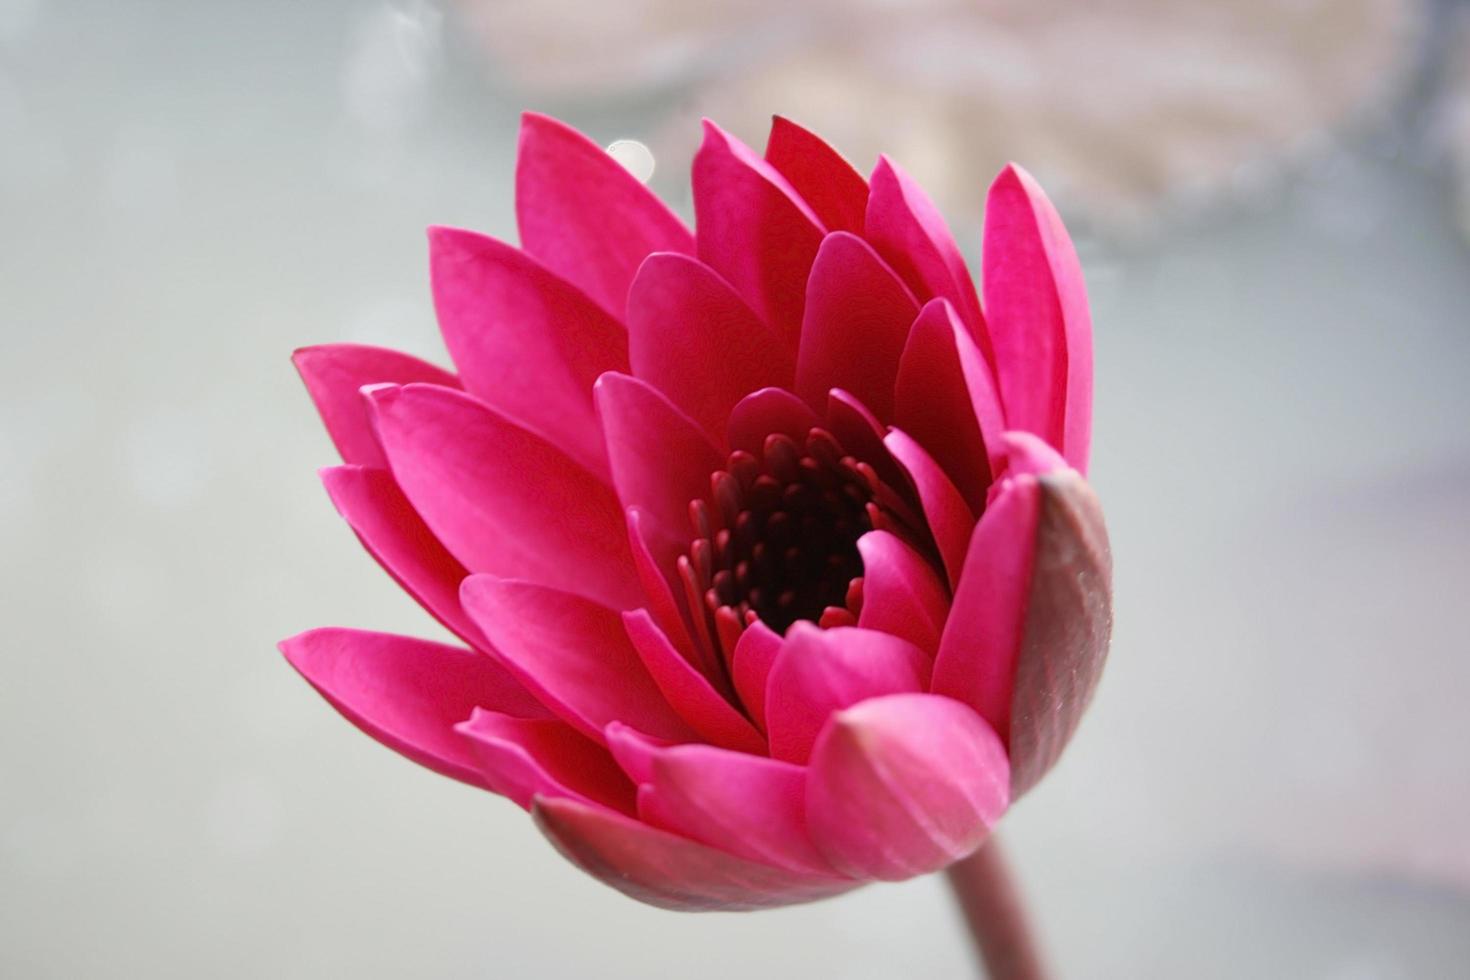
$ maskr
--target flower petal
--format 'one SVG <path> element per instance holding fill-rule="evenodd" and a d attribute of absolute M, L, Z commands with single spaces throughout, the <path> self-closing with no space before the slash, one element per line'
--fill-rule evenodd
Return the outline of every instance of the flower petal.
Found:
<path fill-rule="evenodd" d="M 912 493 L 912 485 L 905 471 L 899 466 L 884 443 L 885 428 L 867 407 L 850 393 L 838 388 L 827 393 L 826 426 L 842 446 L 845 452 L 872 466 L 880 478 L 895 490 Z"/>
<path fill-rule="evenodd" d="M 664 739 L 655 739 L 622 722 L 613 722 L 604 727 L 604 737 L 610 752 L 619 766 L 635 784 L 645 784 L 651 781 L 653 760 L 657 751 L 674 743 Z"/>
<path fill-rule="evenodd" d="M 379 742 L 436 772 L 474 785 L 487 786 L 471 751 L 453 729 L 478 706 L 524 717 L 547 717 L 547 711 L 501 666 L 484 654 L 406 636 L 341 628 L 323 628 L 304 632 L 281 642 L 278 647 L 292 666 L 348 720 Z"/>
<path fill-rule="evenodd" d="M 380 437 L 399 485 L 427 524 L 455 557 L 470 569 L 562 587 L 621 609 L 639 603 L 639 591 L 629 551 L 622 510 L 609 487 L 543 439 L 522 429 L 463 393 L 426 384 L 401 387 L 386 386 L 370 390 Z"/>
<path fill-rule="evenodd" d="M 320 474 L 332 502 L 364 546 L 397 583 L 438 620 L 472 646 L 487 650 L 488 642 L 459 605 L 459 583 L 470 573 L 447 551 L 417 513 L 386 469 L 346 465 L 322 469 Z"/>
<path fill-rule="evenodd" d="M 536 801 L 532 811 L 540 828 L 564 856 L 591 875 L 634 899 L 663 908 L 678 910 L 747 910 L 808 902 L 847 891 L 861 884 L 848 879 L 802 874 L 746 860 L 617 814 L 569 800 L 549 798 Z"/>
<path fill-rule="evenodd" d="M 649 256 L 638 271 L 627 298 L 630 359 L 634 375 L 656 387 L 718 442 L 723 441 L 731 408 L 748 393 L 769 386 L 790 386 L 795 362 L 783 339 L 761 321 L 719 275 L 696 259 L 681 255 L 661 253 Z"/>
<path fill-rule="evenodd" d="M 603 371 L 628 369 L 627 338 L 624 327 L 576 289 L 510 245 L 467 231 L 438 227 L 430 230 L 432 288 L 440 328 L 467 390 L 500 413 L 547 440 L 594 473 L 606 478 L 607 464 L 591 396 L 593 382 Z"/>
<path fill-rule="evenodd" d="M 693 190 L 699 258 L 722 275 L 766 323 L 785 339 L 790 350 L 795 352 L 800 330 L 807 277 L 825 229 L 783 176 L 743 144 L 706 119 L 705 139 L 693 163 Z"/>
<path fill-rule="evenodd" d="M 807 204 L 825 227 L 833 231 L 842 230 L 862 234 L 869 187 L 862 175 L 834 149 L 819 137 L 797 124 L 781 116 L 774 115 L 765 153 L 766 161 L 780 173 Z"/>
<path fill-rule="evenodd" d="M 621 720 L 655 737 L 688 740 L 694 733 L 677 717 L 647 673 L 627 637 L 619 613 L 578 596 L 526 582 L 506 580 L 489 575 L 473 575 L 461 587 L 461 602 L 489 639 L 508 669 L 558 716 L 600 743 L 607 723 Z"/>
<path fill-rule="evenodd" d="M 766 728 L 765 705 L 768 679 L 771 669 L 780 653 L 784 642 L 780 636 L 757 619 L 745 627 L 731 654 L 731 668 L 732 680 L 738 696 L 753 720 L 763 732 Z"/>
<path fill-rule="evenodd" d="M 880 157 L 870 181 L 871 188 L 865 222 L 865 237 L 922 302 L 941 297 L 950 300 L 989 362 L 993 363 L 985 322 L 970 274 L 954 238 L 932 201 L 913 179 L 885 157 Z"/>
<path fill-rule="evenodd" d="M 680 219 L 631 173 L 595 143 L 560 121 L 529 111 L 522 116 L 516 171 L 516 214 L 521 246 L 549 270 L 574 284 L 615 318 L 622 319 L 629 286 L 644 256 L 657 251 L 694 253 L 694 238 Z"/>
<path fill-rule="evenodd" d="M 931 456 L 916 442 L 901 430 L 894 429 L 884 438 L 884 444 L 907 473 L 918 494 L 924 514 L 946 570 L 951 589 L 957 588 L 971 534 L 976 526 L 974 516 L 958 490 Z"/>
<path fill-rule="evenodd" d="M 804 766 L 698 744 L 665 748 L 654 755 L 650 782 L 639 798 L 640 813 L 657 825 L 741 857 L 798 872 L 833 875 L 833 870 L 814 847 L 806 831 L 805 797 L 806 773 Z"/>
<path fill-rule="evenodd" d="M 703 657 L 696 650 L 688 614 L 680 603 L 671 581 L 660 568 L 645 539 L 643 511 L 636 507 L 627 508 L 627 520 L 630 548 L 647 603 L 648 611 L 665 635 L 673 644 L 684 659 L 695 665 L 703 663 Z"/>
<path fill-rule="evenodd" d="M 799 445 L 803 444 L 811 428 L 819 424 L 817 416 L 805 403 L 787 390 L 776 388 L 766 388 L 752 393 L 740 401 L 731 412 L 728 427 L 728 441 L 732 449 L 745 450 L 758 458 L 763 455 L 766 436 L 776 433 L 785 434 Z"/>
<path fill-rule="evenodd" d="M 388 349 L 356 344 L 328 344 L 301 348 L 293 353 L 292 359 L 342 459 L 347 463 L 386 467 L 387 463 L 372 427 L 369 412 L 360 395 L 362 386 L 383 383 L 402 384 L 424 382 L 458 389 L 459 381 L 453 374 L 409 355 Z"/>
<path fill-rule="evenodd" d="M 1010 427 L 1036 433 L 1061 452 L 1074 468 L 1085 475 L 1090 447 L 1093 357 L 1091 320 L 1083 277 L 1074 247 L 1054 207 L 1031 176 L 1013 163 L 1003 170 L 991 186 L 986 205 L 982 270 L 996 369 Z"/>
<path fill-rule="evenodd" d="M 623 623 L 628 636 L 649 674 L 670 705 L 692 729 L 709 742 L 735 751 L 766 754 L 765 740 L 752 724 L 713 687 L 709 680 L 680 655 L 644 609 L 623 613 Z"/>
<path fill-rule="evenodd" d="M 923 691 L 929 684 L 930 658 L 913 644 L 889 634 L 851 627 L 821 629 L 800 621 L 789 630 L 783 649 L 769 674 L 765 712 L 772 758 L 804 764 L 818 735 L 832 713 L 868 698 L 906 691 Z"/>
<path fill-rule="evenodd" d="M 895 424 L 916 439 L 942 466 L 976 515 L 983 511 L 986 493 L 1005 453 L 1000 438 L 1006 426 L 989 369 L 948 302 L 942 299 L 928 302 L 912 324 L 897 375 Z"/>
<path fill-rule="evenodd" d="M 807 814 L 813 840 L 833 866 L 854 877 L 900 880 L 940 869 L 977 849 L 1007 807 L 1009 774 L 1005 748 L 991 727 L 969 707 L 947 698 L 923 694 L 899 694 L 862 702 L 833 716 L 813 750 L 807 790 Z"/>
<path fill-rule="evenodd" d="M 1111 626 L 1111 559 L 1100 507 L 1089 487 L 1074 470 L 1009 478 L 977 528 L 936 660 L 932 690 L 966 702 L 987 719 L 1010 747 L 1013 797 L 1018 798 L 1052 766 L 1074 731 L 1094 689 L 1105 658 Z"/>
<path fill-rule="evenodd" d="M 604 747 L 591 741 L 557 718 L 525 719 L 478 708 L 454 729 L 468 741 L 489 787 L 529 811 L 535 796 L 570 798 L 632 814 L 635 809 L 635 788 Z"/>
<path fill-rule="evenodd" d="M 857 397 L 880 419 L 892 420 L 894 389 L 901 353 L 919 308 L 910 291 L 863 240 L 847 232 L 835 232 L 824 238 L 810 273 L 796 371 L 796 392 L 816 410 L 824 409 L 830 388 L 843 388 Z"/>
<path fill-rule="evenodd" d="M 887 531 L 871 531 L 857 540 L 863 563 L 863 598 L 858 624 L 861 628 L 877 630 L 906 639 L 932 656 L 937 651 L 940 637 L 950 607 L 946 588 L 929 562 L 914 551 L 897 536 Z"/>

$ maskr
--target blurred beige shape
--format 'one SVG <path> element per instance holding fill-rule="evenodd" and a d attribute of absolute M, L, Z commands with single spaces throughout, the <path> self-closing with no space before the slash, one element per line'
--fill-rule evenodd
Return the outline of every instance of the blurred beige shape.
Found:
<path fill-rule="evenodd" d="M 1438 112 L 1436 137 L 1448 154 L 1455 190 L 1455 206 L 1459 223 L 1466 234 L 1470 236 L 1470 11 L 1461 10 L 1448 45 L 1444 76 Z"/>
<path fill-rule="evenodd" d="M 950 213 L 977 214 L 989 176 L 1011 158 L 1029 166 L 1064 203 L 1118 233 L 1146 229 L 1167 203 L 1188 203 L 1255 187 L 1292 159 L 1326 146 L 1333 131 L 1388 107 L 1413 64 L 1423 14 L 1415 0 L 1233 0 L 1116 0 L 1100 3 L 1006 0 L 848 0 L 798 4 L 745 0 L 692 4 L 670 0 L 592 6 L 576 0 L 462 0 L 468 20 L 491 54 L 496 69 L 529 98 L 626 98 L 686 84 L 694 94 L 688 107 L 709 115 L 748 140 L 760 140 L 772 111 L 790 116 L 819 131 L 864 169 L 881 150 L 903 163 Z M 679 118 L 654 142 L 655 153 L 687 157 L 692 128 Z"/>

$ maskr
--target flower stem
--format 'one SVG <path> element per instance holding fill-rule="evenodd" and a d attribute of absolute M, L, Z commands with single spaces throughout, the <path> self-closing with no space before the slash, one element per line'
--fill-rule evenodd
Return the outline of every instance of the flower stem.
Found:
<path fill-rule="evenodd" d="M 973 938 L 976 951 L 990 980 L 1045 980 L 1048 976 L 1016 882 L 999 841 L 993 836 L 974 854 L 950 866 L 945 873 Z"/>

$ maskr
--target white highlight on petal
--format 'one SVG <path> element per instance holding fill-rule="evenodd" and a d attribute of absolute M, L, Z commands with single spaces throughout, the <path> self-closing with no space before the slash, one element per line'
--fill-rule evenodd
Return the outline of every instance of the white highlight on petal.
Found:
<path fill-rule="evenodd" d="M 631 139 L 620 139 L 612 143 L 606 148 L 609 155 L 637 178 L 640 182 L 647 183 L 651 178 L 655 169 L 655 159 L 650 149 L 644 143 Z"/>

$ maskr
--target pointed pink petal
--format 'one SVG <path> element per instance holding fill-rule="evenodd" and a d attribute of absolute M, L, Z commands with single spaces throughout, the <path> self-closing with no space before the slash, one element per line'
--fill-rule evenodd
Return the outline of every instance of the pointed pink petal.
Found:
<path fill-rule="evenodd" d="M 684 659 L 694 666 L 703 662 L 702 654 L 696 651 L 689 620 L 672 587 L 649 548 L 645 538 L 643 513 L 638 507 L 630 507 L 626 513 L 630 547 L 651 616 Z"/>
<path fill-rule="evenodd" d="M 731 655 L 731 669 L 733 684 L 742 703 L 762 732 L 766 727 L 765 706 L 768 676 L 783 646 L 783 639 L 758 619 L 745 627 Z"/>
<path fill-rule="evenodd" d="M 897 464 L 888 448 L 884 444 L 885 428 L 865 405 L 850 393 L 838 388 L 827 393 L 826 426 L 842 446 L 845 452 L 872 466 L 880 478 L 891 487 L 901 492 L 907 492 L 912 485 L 905 471 Z"/>
<path fill-rule="evenodd" d="M 868 195 L 867 182 L 858 171 L 825 141 L 799 125 L 781 116 L 774 116 L 764 157 L 777 170 L 808 205 L 828 230 L 842 230 L 862 234 Z"/>
<path fill-rule="evenodd" d="M 618 765 L 635 784 L 651 783 L 653 760 L 658 751 L 674 743 L 664 739 L 655 739 L 622 722 L 613 722 L 604 727 L 604 737 L 608 748 Z"/>
<path fill-rule="evenodd" d="M 667 253 L 650 255 L 640 268 L 628 296 L 629 348 L 633 374 L 660 390 L 717 441 L 723 441 L 730 409 L 746 394 L 767 386 L 790 386 L 795 362 L 781 337 L 763 323 L 717 273 L 693 258 Z"/>
<path fill-rule="evenodd" d="M 707 741 L 733 750 L 764 755 L 766 750 L 765 740 L 752 724 L 719 693 L 704 676 L 679 654 L 644 609 L 623 613 L 623 622 L 628 636 L 649 674 L 670 705 L 691 728 Z"/>
<path fill-rule="evenodd" d="M 744 858 L 800 872 L 833 876 L 833 869 L 815 849 L 805 829 L 806 770 L 798 765 L 702 745 L 685 745 L 661 750 L 654 755 L 651 782 L 639 799 L 639 807 L 656 825 Z"/>
<path fill-rule="evenodd" d="M 489 787 L 529 811 L 535 796 L 572 798 L 590 804 L 610 807 L 630 814 L 634 812 L 635 788 L 603 746 L 591 741 L 559 719 L 522 719 L 476 708 L 470 718 L 456 726 L 456 731 L 468 741 Z"/>
<path fill-rule="evenodd" d="M 1002 478 L 1009 478 L 1027 474 L 1038 475 L 1071 468 L 1065 458 L 1055 449 L 1037 436 L 1028 432 L 1010 431 L 1003 434 L 1002 439 L 1005 454 Z"/>
<path fill-rule="evenodd" d="M 465 394 L 426 384 L 370 389 L 379 435 L 399 486 L 434 533 L 467 568 L 562 587 L 622 609 L 638 604 L 640 595 L 630 554 L 622 510 L 609 487 L 541 438 L 514 425 Z"/>
<path fill-rule="evenodd" d="M 912 324 L 897 375 L 895 424 L 908 433 L 934 457 L 957 487 L 975 515 L 983 510 L 986 492 L 1005 452 L 1000 439 L 1006 425 L 988 368 L 948 302 L 941 299 L 928 302 Z"/>
<path fill-rule="evenodd" d="M 938 297 L 951 301 L 989 362 L 993 362 L 984 318 L 968 268 L 943 218 L 925 192 L 906 174 L 886 157 L 881 157 L 873 173 L 864 235 L 888 264 L 907 283 L 921 302 Z"/>
<path fill-rule="evenodd" d="M 524 582 L 506 580 L 487 575 L 475 575 L 464 581 L 460 601 L 484 632 L 509 670 L 558 716 L 601 743 L 606 724 L 620 720 L 656 737 L 688 741 L 695 735 L 667 704 L 626 636 L 619 613 L 576 595 Z"/>
<path fill-rule="evenodd" d="M 616 318 L 622 319 L 629 286 L 643 257 L 654 251 L 694 253 L 694 239 L 681 220 L 634 176 L 595 143 L 560 121 L 529 111 L 522 116 L 516 171 L 516 216 L 522 247 L 551 271 L 574 284 Z"/>
<path fill-rule="evenodd" d="M 640 526 L 649 550 L 668 581 L 674 581 L 677 558 L 686 553 L 695 533 L 688 515 L 691 500 L 708 498 L 711 473 L 724 467 L 725 458 L 697 425 L 649 384 L 623 374 L 606 374 L 595 385 L 595 397 L 606 440 L 615 488 L 624 508 L 637 508 L 643 516 Z"/>
<path fill-rule="evenodd" d="M 759 457 L 763 454 L 766 436 L 776 433 L 785 434 L 799 445 L 803 445 L 810 429 L 820 423 L 817 416 L 805 403 L 787 390 L 776 388 L 767 388 L 752 393 L 740 401 L 731 412 L 728 427 L 730 448 L 743 450 Z"/>
<path fill-rule="evenodd" d="M 829 389 L 842 388 L 857 396 L 878 418 L 892 420 L 894 387 L 900 357 L 919 306 L 908 289 L 865 242 L 848 232 L 836 232 L 825 237 L 811 270 L 798 355 L 796 392 L 818 411 L 825 406 Z"/>
<path fill-rule="evenodd" d="M 357 344 L 329 344 L 298 349 L 292 359 L 342 459 L 347 463 L 383 467 L 388 466 L 372 428 L 368 410 L 360 394 L 362 386 L 381 383 L 401 384 L 425 382 L 458 389 L 460 383 L 455 376 L 433 365 L 397 351 Z"/>
<path fill-rule="evenodd" d="M 279 643 L 280 649 L 292 666 L 348 720 L 382 744 L 439 773 L 475 785 L 486 786 L 473 754 L 452 728 L 481 706 L 523 717 L 547 717 L 547 713 L 507 671 L 484 654 L 409 637 L 353 629 L 325 628 L 305 632 Z"/>
<path fill-rule="evenodd" d="M 835 715 L 816 743 L 809 772 L 806 807 L 813 841 L 834 866 L 854 877 L 900 880 L 935 871 L 976 850 L 1008 806 L 1008 773 L 1006 750 L 990 726 L 971 709 L 953 700 L 924 694 L 899 694 L 862 702 Z"/>
<path fill-rule="evenodd" d="M 832 713 L 868 698 L 908 691 L 923 691 L 929 684 L 930 658 L 913 644 L 889 634 L 851 627 L 822 629 L 800 621 L 788 631 L 783 650 L 773 666 L 768 680 L 765 711 L 772 758 L 804 764 L 818 735 Z"/>
<path fill-rule="evenodd" d="M 891 532 L 873 531 L 862 536 L 857 543 L 863 562 L 863 599 L 858 624 L 861 628 L 878 630 L 906 639 L 932 656 L 937 651 L 943 626 L 949 611 L 949 603 L 946 587 L 930 563 Z"/>
<path fill-rule="evenodd" d="M 704 142 L 693 163 L 693 190 L 699 258 L 725 277 L 762 319 L 784 337 L 790 350 L 795 351 L 799 335 L 807 276 L 824 232 L 819 220 L 778 172 L 739 141 L 706 120 Z"/>
<path fill-rule="evenodd" d="M 983 256 L 984 290 L 994 348 L 994 362 L 1010 427 L 1036 433 L 1061 452 L 1078 472 L 1086 473 L 1090 443 L 1092 396 L 1092 329 L 1084 281 L 1076 252 L 1058 214 L 1032 177 L 1014 163 L 1001 172 L 990 189 L 986 207 Z"/>
<path fill-rule="evenodd" d="M 591 397 L 593 381 L 605 370 L 627 370 L 627 339 L 624 327 L 584 295 L 512 246 L 471 232 L 445 228 L 430 229 L 432 287 L 440 328 L 467 390 L 501 414 L 541 436 L 599 476 L 606 475 L 606 459 Z"/>
<path fill-rule="evenodd" d="M 595 809 L 574 801 L 552 798 L 537 800 L 532 810 L 538 825 L 562 855 L 593 876 L 634 899 L 663 908 L 678 910 L 747 910 L 808 902 L 840 893 L 860 885 L 848 879 L 798 873 L 747 860 L 636 821 L 609 810 Z"/>
<path fill-rule="evenodd" d="M 884 443 L 909 476 L 917 491 L 924 514 L 941 556 L 952 590 L 958 584 L 971 534 L 975 527 L 975 519 L 963 497 L 932 457 L 916 442 L 901 430 L 893 429 L 885 438 Z"/>
<path fill-rule="evenodd" d="M 458 596 L 459 584 L 469 572 L 446 550 L 415 511 L 387 469 L 347 465 L 322 469 L 320 474 L 332 502 L 366 548 L 394 580 L 449 629 L 476 648 L 488 649 L 487 640 L 460 607 Z"/>
<path fill-rule="evenodd" d="M 966 702 L 987 718 L 1010 747 L 1013 798 L 1019 798 L 1056 762 L 1089 702 L 1106 657 L 1111 625 L 1111 557 L 1101 509 L 1093 492 L 1076 472 L 1069 469 L 1010 478 L 975 532 L 961 585 L 935 661 L 934 690 Z"/>

